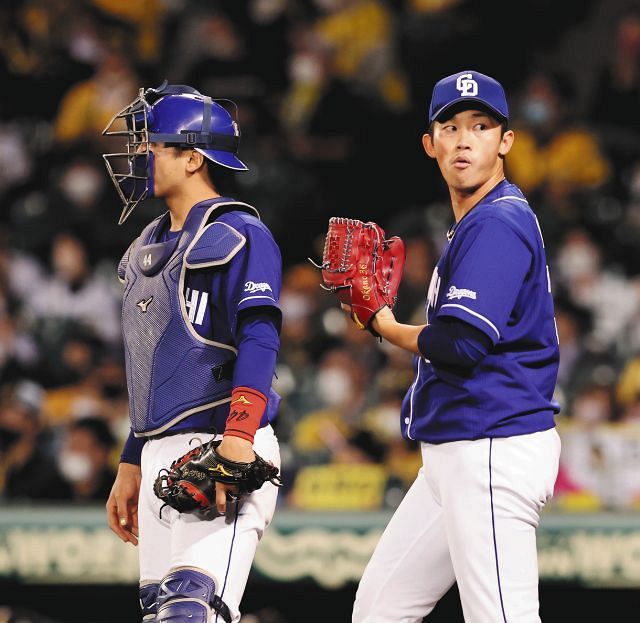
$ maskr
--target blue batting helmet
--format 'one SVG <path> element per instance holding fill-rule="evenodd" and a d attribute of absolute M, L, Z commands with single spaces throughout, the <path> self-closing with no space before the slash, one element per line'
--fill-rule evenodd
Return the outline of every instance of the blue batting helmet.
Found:
<path fill-rule="evenodd" d="M 236 105 L 229 100 L 213 99 L 188 86 L 180 85 L 170 85 L 165 81 L 160 87 L 140 90 L 138 97 L 120 112 L 115 115 L 102 133 L 108 136 L 122 136 L 127 138 L 126 151 L 117 153 L 103 154 L 107 169 L 124 205 L 119 221 L 121 225 L 140 202 L 153 196 L 153 155 L 148 146 L 154 142 L 191 147 L 221 166 L 240 171 L 248 170 L 246 166 L 237 156 L 240 134 L 237 122 L 219 102 L 224 101 Z"/>

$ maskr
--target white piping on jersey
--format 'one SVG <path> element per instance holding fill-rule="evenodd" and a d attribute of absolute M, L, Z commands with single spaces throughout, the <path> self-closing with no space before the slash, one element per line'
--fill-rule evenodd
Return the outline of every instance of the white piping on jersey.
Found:
<path fill-rule="evenodd" d="M 480 319 L 489 325 L 495 332 L 500 339 L 500 334 L 498 330 L 494 324 L 485 317 L 478 313 L 462 305 L 458 304 L 445 304 L 440 307 L 440 309 L 447 307 L 453 307 L 463 309 L 463 310 Z"/>
<path fill-rule="evenodd" d="M 413 416 L 413 406 L 414 394 L 420 374 L 420 367 L 421 357 L 417 356 L 417 364 L 416 377 L 413 384 L 411 388 L 410 401 L 410 409 L 409 422 L 407 425 L 407 436 L 412 440 L 416 440 L 411 436 L 410 429 L 412 424 Z"/>
<path fill-rule="evenodd" d="M 500 201 L 512 199 L 523 202 L 528 204 L 528 202 L 526 199 L 516 196 L 505 196 L 494 199 L 491 203 L 494 203 Z"/>
<path fill-rule="evenodd" d="M 238 306 L 245 301 L 252 299 L 265 299 L 265 298 L 273 301 L 276 302 L 275 299 L 269 296 L 265 295 L 254 295 L 256 296 L 252 296 L 246 297 L 244 298 L 239 301 Z"/>
<path fill-rule="evenodd" d="M 194 338 L 202 343 L 229 350 L 236 354 L 238 353 L 238 349 L 230 345 L 218 342 L 205 338 L 198 333 L 189 319 L 186 307 L 186 302 L 184 294 L 185 281 L 187 269 L 186 259 L 187 255 L 191 250 L 204 230 L 202 227 L 196 234 L 185 250 L 179 280 L 179 288 L 178 292 L 180 309 L 185 324 L 188 331 Z M 218 262 L 220 264 L 227 262 L 234 257 L 246 242 L 246 238 L 231 226 L 225 223 L 220 223 L 235 231 L 238 236 L 242 237 L 242 241 L 230 252 L 225 259 Z M 206 223 L 212 212 L 217 208 L 228 205 L 236 204 L 237 202 L 230 201 L 212 205 L 206 212 L 201 223 Z"/>
<path fill-rule="evenodd" d="M 534 218 L 539 232 L 543 248 L 545 248 L 544 238 L 541 229 L 537 216 L 534 213 Z"/>

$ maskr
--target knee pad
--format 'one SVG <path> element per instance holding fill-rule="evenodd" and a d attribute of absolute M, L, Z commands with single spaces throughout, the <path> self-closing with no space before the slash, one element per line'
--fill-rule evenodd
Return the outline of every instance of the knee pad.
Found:
<path fill-rule="evenodd" d="M 227 623 L 231 623 L 232 619 L 229 608 L 216 593 L 216 583 L 213 578 L 201 571 L 193 568 L 178 568 L 167 575 L 160 584 L 158 593 L 156 623 L 211 623 L 214 619 L 213 615 L 217 614 Z"/>
<path fill-rule="evenodd" d="M 159 588 L 159 583 L 147 583 L 139 587 L 139 597 L 143 623 L 156 623 L 157 604 L 157 600 Z"/>

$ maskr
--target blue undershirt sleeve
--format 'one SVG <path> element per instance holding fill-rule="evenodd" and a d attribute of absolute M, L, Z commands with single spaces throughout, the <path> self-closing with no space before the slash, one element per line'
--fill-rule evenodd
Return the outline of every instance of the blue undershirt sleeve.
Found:
<path fill-rule="evenodd" d="M 421 354 L 436 366 L 452 366 L 467 369 L 473 368 L 486 356 L 493 346 L 492 340 L 486 333 L 463 321 L 452 317 L 435 318 L 433 322 L 425 327 L 418 336 L 418 346 Z"/>
<path fill-rule="evenodd" d="M 280 344 L 278 330 L 280 315 L 277 309 L 272 313 L 266 308 L 254 308 L 241 315 L 236 332 L 236 341 L 238 352 L 233 375 L 233 387 L 249 387 L 261 392 L 264 396 L 268 396 L 274 374 Z"/>
<path fill-rule="evenodd" d="M 131 430 L 123 448 L 120 459 L 120 463 L 128 463 L 136 465 L 140 465 L 141 461 L 141 455 L 142 449 L 147 439 L 143 437 L 135 437 L 133 430 Z"/>

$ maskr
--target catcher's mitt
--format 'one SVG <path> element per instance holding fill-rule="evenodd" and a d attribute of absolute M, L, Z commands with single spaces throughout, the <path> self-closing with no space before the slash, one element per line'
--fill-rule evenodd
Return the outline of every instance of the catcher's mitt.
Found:
<path fill-rule="evenodd" d="M 160 470 L 154 484 L 154 494 L 167 505 L 183 513 L 205 511 L 215 508 L 216 497 L 215 492 L 215 482 L 237 486 L 237 495 L 248 494 L 260 488 L 268 481 L 280 487 L 279 469 L 256 454 L 255 460 L 249 463 L 236 462 L 219 455 L 216 449 L 222 441 L 211 441 L 200 445 L 174 461 L 168 469 Z"/>
<path fill-rule="evenodd" d="M 324 288 L 333 292 L 341 302 L 351 308 L 351 317 L 360 329 L 367 329 L 376 336 L 371 326 L 371 322 L 376 313 L 385 305 L 393 309 L 397 299 L 397 293 L 405 262 L 405 246 L 403 241 L 397 236 L 385 240 L 385 232 L 376 223 L 338 217 L 332 217 L 329 222 L 329 228 L 326 236 L 321 267 Z"/>

